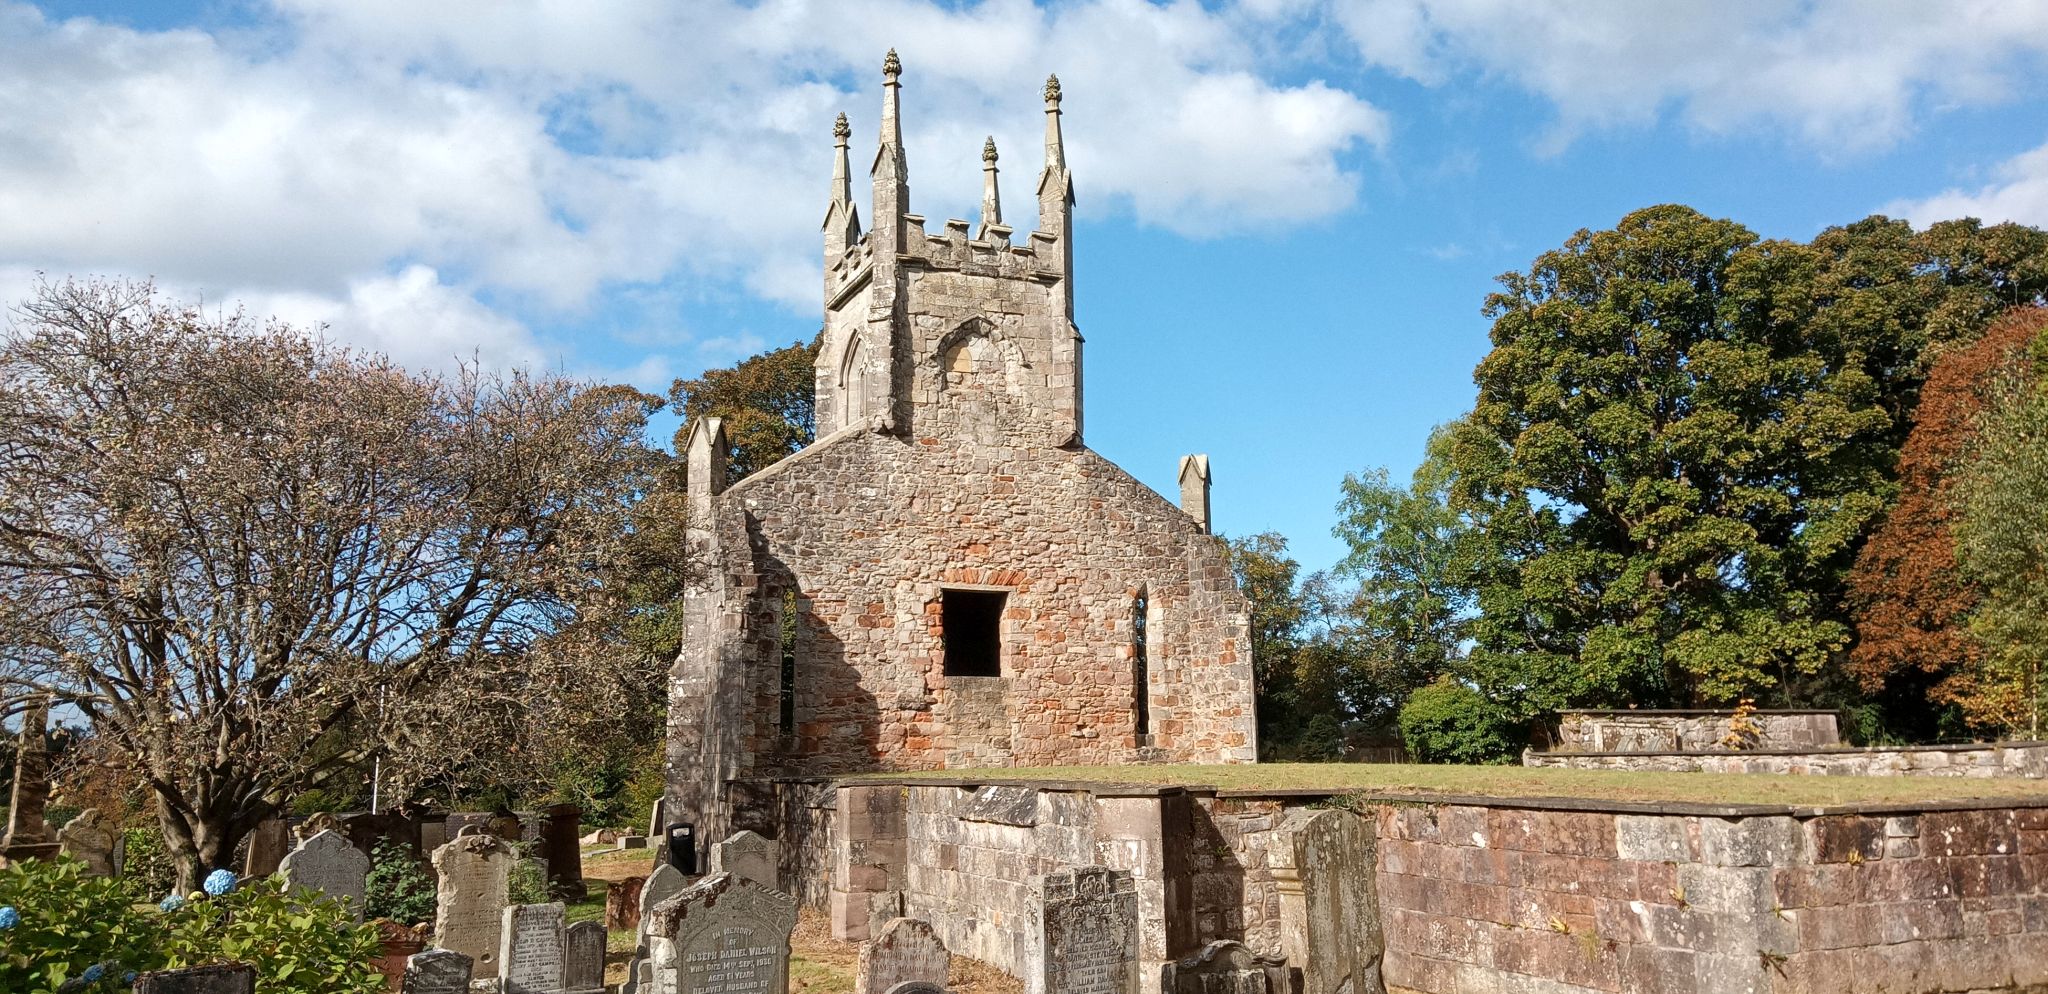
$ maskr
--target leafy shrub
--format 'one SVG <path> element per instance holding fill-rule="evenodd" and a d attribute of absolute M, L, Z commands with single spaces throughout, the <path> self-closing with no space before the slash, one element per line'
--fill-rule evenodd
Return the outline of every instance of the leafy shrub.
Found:
<path fill-rule="evenodd" d="M 123 868 L 124 877 L 133 881 L 141 892 L 153 898 L 169 893 L 175 885 L 176 875 L 175 865 L 163 844 L 160 833 L 155 828 L 129 828 L 123 832 L 125 854 Z"/>
<path fill-rule="evenodd" d="M 375 994 L 384 990 L 383 978 L 368 963 L 380 949 L 375 927 L 359 924 L 337 901 L 302 893 L 286 895 L 282 878 L 273 877 L 236 886 L 227 871 L 218 871 L 208 880 L 208 891 L 169 897 L 153 911 L 137 879 L 88 876 L 84 864 L 66 857 L 53 861 L 23 861 L 0 871 L 0 990 L 13 994 L 81 994 L 127 990 L 132 972 L 232 962 L 246 963 L 257 969 L 257 988 L 267 994 Z"/>
<path fill-rule="evenodd" d="M 366 879 L 365 915 L 409 925 L 431 920 L 436 910 L 436 878 L 430 867 L 406 848 L 386 840 L 380 840 L 374 845 L 372 864 Z"/>
<path fill-rule="evenodd" d="M 1446 677 L 1415 690 L 1399 712 L 1399 724 L 1406 747 L 1418 762 L 1436 763 L 1495 764 L 1511 761 L 1518 751 L 1517 728 L 1503 716 L 1501 708 L 1470 687 Z"/>
<path fill-rule="evenodd" d="M 531 843 L 517 843 L 512 845 L 517 857 L 511 869 L 508 879 L 508 901 L 513 904 L 540 904 L 552 901 L 543 862 L 535 856 L 536 846 Z"/>
<path fill-rule="evenodd" d="M 283 878 L 275 876 L 246 882 L 222 896 L 190 900 L 165 916 L 166 932 L 163 948 L 165 965 L 173 968 L 237 961 L 255 967 L 257 989 L 268 994 L 380 994 L 386 989 L 383 976 L 368 963 L 381 949 L 374 925 L 356 923 L 353 915 L 337 901 L 301 890 L 287 894 Z"/>
<path fill-rule="evenodd" d="M 109 991 L 127 989 L 123 978 L 128 971 L 151 969 L 160 963 L 161 916 L 136 908 L 143 895 L 131 880 L 88 875 L 82 862 L 64 858 L 53 861 L 23 860 L 0 871 L 0 910 L 0 922 L 14 921 L 0 933 L 0 991 L 39 994 L 46 992 Z M 93 981 L 79 982 L 96 968 Z"/>

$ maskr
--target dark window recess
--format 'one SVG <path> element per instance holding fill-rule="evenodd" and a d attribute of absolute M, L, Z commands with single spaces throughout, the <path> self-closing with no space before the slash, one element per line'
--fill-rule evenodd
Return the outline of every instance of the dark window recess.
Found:
<path fill-rule="evenodd" d="M 1145 737 L 1151 735 L 1149 708 L 1149 669 L 1147 623 L 1148 602 L 1145 595 L 1141 594 L 1134 600 L 1132 620 L 1133 642 L 1133 677 L 1134 711 L 1136 734 Z"/>
<path fill-rule="evenodd" d="M 795 732 L 796 639 L 798 619 L 797 598 L 794 591 L 787 591 L 783 596 L 780 622 L 779 645 L 779 692 L 778 731 L 784 736 L 792 736 Z"/>
<path fill-rule="evenodd" d="M 999 591 L 962 590 L 948 589 L 942 592 L 942 633 L 944 644 L 944 673 L 950 676 L 1001 676 L 1000 624 L 1007 596 Z"/>

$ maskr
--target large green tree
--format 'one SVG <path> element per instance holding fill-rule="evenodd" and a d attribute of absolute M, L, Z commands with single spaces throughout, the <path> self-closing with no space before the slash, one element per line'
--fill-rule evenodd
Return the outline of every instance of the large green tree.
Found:
<path fill-rule="evenodd" d="M 1891 497 L 1893 464 L 1931 354 L 1974 337 L 1992 314 L 2013 303 L 2038 299 L 2048 282 L 2048 238 L 2034 229 L 1951 221 L 1918 234 L 1903 222 L 1874 218 L 1825 232 L 1809 244 L 1763 240 L 1736 223 L 1669 204 L 1634 212 L 1609 231 L 1581 231 L 1522 273 L 1509 273 L 1487 303 L 1494 347 L 1474 373 L 1480 393 L 1473 413 L 1443 441 L 1452 469 L 1451 502 L 1487 546 L 1472 558 L 1478 614 L 1472 626 L 1474 678 L 1530 714 L 1564 705 L 1716 703 L 1773 690 L 1784 701 L 1808 700 L 1833 678 L 1851 638 L 1843 602 L 1844 578 L 1862 540 Z"/>
<path fill-rule="evenodd" d="M 674 441 L 680 454 L 691 422 L 710 415 L 724 419 L 724 429 L 731 447 L 728 479 L 735 482 L 801 449 L 815 439 L 815 366 L 820 340 L 814 339 L 810 344 L 796 343 L 750 357 L 728 369 L 709 370 L 697 379 L 677 379 L 670 390 L 670 404 L 685 420 Z"/>

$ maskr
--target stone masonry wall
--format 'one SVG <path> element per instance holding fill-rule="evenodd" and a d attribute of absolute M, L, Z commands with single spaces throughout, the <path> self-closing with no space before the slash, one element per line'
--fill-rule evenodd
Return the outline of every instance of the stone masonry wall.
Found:
<path fill-rule="evenodd" d="M 1711 710 L 1685 711 L 1570 711 L 1560 714 L 1555 749 L 1562 751 L 1623 752 L 1706 751 L 1724 748 L 1736 712 Z M 1837 716 L 1828 711 L 1754 711 L 1746 719 L 1755 729 L 1750 746 L 1762 749 L 1810 749 L 1841 745 Z"/>
<path fill-rule="evenodd" d="M 1991 809 L 1830 815 L 1821 817 L 1634 814 L 1451 804 L 1380 809 L 1379 883 L 1387 948 L 1383 974 L 1390 990 L 1446 994 L 1482 990 L 1573 994 L 1592 991 L 1721 992 L 1888 992 L 2025 990 L 2048 982 L 2048 811 Z"/>
<path fill-rule="evenodd" d="M 1419 798 L 1357 799 L 1377 835 L 1374 855 L 1356 868 L 1375 875 L 1387 990 L 1420 994 L 1647 992 L 1658 994 L 1927 994 L 1969 991 L 2032 991 L 2048 985 L 2048 807 L 1872 806 L 1851 810 Z M 1292 827 L 1328 798 L 1153 788 L 1135 793 L 1076 784 L 842 784 L 832 826 L 834 931 L 853 939 L 884 915 L 904 913 L 931 919 L 949 948 L 1022 976 L 1036 968 L 1035 877 L 1075 865 L 1105 865 L 1132 870 L 1139 884 L 1146 994 L 1155 994 L 1159 966 L 1216 938 L 1239 939 L 1265 955 L 1283 954 L 1304 881 L 1290 858 Z"/>
<path fill-rule="evenodd" d="M 1245 602 L 1234 586 L 1220 539 L 1200 533 L 1186 514 L 1089 450 L 990 446 L 962 437 L 912 439 L 857 430 L 833 437 L 741 483 L 721 499 L 718 523 L 724 548 L 747 550 L 740 586 L 750 588 L 749 629 L 733 640 L 751 664 L 734 667 L 747 682 L 739 706 L 721 717 L 738 729 L 739 767 L 787 774 L 1001 765 L 1108 763 L 1153 759 L 1187 762 L 1250 761 L 1254 750 Z M 943 668 L 942 596 L 948 586 L 1005 591 L 1000 677 L 947 676 Z M 798 598 L 795 734 L 778 730 L 781 591 L 794 585 Z M 1139 593 L 1147 598 L 1150 738 L 1141 743 L 1135 724 L 1132 612 Z"/>
<path fill-rule="evenodd" d="M 1600 753 L 1588 752 L 1524 752 L 1524 765 L 1563 768 L 1697 772 L 1885 776 L 1998 777 L 2048 778 L 2048 743 L 1991 743 L 1900 748 L 1847 748 L 1808 750 L 1756 750 L 1701 752 Z"/>

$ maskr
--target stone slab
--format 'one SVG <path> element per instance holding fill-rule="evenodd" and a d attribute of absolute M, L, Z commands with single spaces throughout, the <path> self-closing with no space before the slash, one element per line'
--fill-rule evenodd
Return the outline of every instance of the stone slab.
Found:
<path fill-rule="evenodd" d="M 366 876 L 370 867 L 370 859 L 340 832 L 332 829 L 315 833 L 282 859 L 279 869 L 290 887 L 318 891 L 325 896 L 343 902 L 359 923 L 363 919 Z"/>
<path fill-rule="evenodd" d="M 562 991 L 566 964 L 566 908 L 561 902 L 535 905 L 511 905 L 502 910 L 499 959 L 503 994 L 557 994 Z"/>
<path fill-rule="evenodd" d="M 873 938 L 861 945 L 857 961 L 854 994 L 884 994 L 906 983 L 923 983 L 942 988 L 950 974 L 951 956 L 929 922 L 919 918 L 892 918 L 875 930 Z"/>
<path fill-rule="evenodd" d="M 513 850 L 501 840 L 483 831 L 461 836 L 436 850 L 431 858 L 437 874 L 437 899 L 434 946 L 460 952 L 472 958 L 475 979 L 498 978 L 503 909 L 508 902 L 510 870 L 516 857 Z"/>
<path fill-rule="evenodd" d="M 435 949 L 414 954 L 408 958 L 400 987 L 401 994 L 467 994 L 472 981 L 473 959 L 455 950 Z"/>
<path fill-rule="evenodd" d="M 138 975 L 132 989 L 135 994 L 254 994 L 256 973 L 252 966 L 232 964 L 151 972 Z"/>
<path fill-rule="evenodd" d="M 1039 950 L 1042 958 L 1033 971 L 1037 983 L 1026 984 L 1032 994 L 1137 994 L 1140 988 L 1139 966 L 1140 960 L 1138 906 L 1135 879 L 1130 871 L 1096 867 L 1086 867 L 1042 877 L 1039 884 L 1042 938 Z"/>

